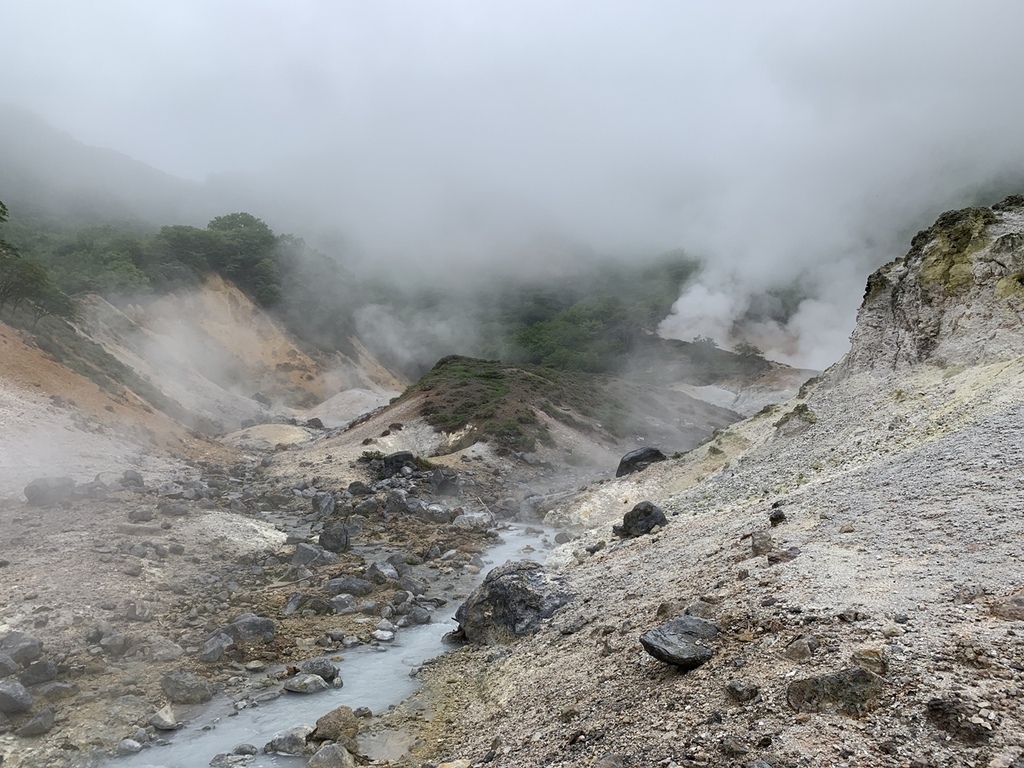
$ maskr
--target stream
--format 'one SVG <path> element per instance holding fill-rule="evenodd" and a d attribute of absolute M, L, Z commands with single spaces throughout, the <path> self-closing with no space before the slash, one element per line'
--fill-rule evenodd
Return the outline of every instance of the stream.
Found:
<path fill-rule="evenodd" d="M 194 768 L 207 765 L 219 753 L 229 753 L 239 744 L 252 744 L 261 749 L 276 733 L 301 724 L 313 725 L 319 717 L 339 706 L 368 707 L 377 715 L 407 698 L 419 687 L 414 672 L 421 664 L 445 652 L 442 636 L 458 626 L 452 617 L 461 601 L 452 601 L 432 615 L 431 623 L 399 630 L 393 643 L 366 645 L 346 650 L 338 666 L 344 687 L 309 695 L 285 694 L 270 702 L 236 712 L 229 698 L 216 699 L 180 731 L 164 735 L 170 744 L 149 746 L 137 755 L 111 758 L 103 764 L 108 768 Z M 484 554 L 486 567 L 473 583 L 473 589 L 481 582 L 488 571 L 509 561 L 528 558 L 543 561 L 552 544 L 551 531 L 538 526 L 511 525 L 501 531 L 501 540 Z M 295 768 L 305 765 L 308 758 L 259 754 L 249 766 L 262 767 L 273 766 Z"/>

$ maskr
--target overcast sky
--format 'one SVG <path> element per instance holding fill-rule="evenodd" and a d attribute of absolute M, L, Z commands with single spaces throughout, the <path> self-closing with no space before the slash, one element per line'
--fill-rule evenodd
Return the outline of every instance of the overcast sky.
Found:
<path fill-rule="evenodd" d="M 649 2 L 638 1 L 386 2 L 215 0 L 4 0 L 0 5 L 0 99 L 26 106 L 87 143 L 112 147 L 171 173 L 201 180 L 211 173 L 251 171 L 287 181 L 292 202 L 334 225 L 370 251 L 467 252 L 487 258 L 542 236 L 562 238 L 602 253 L 631 255 L 683 246 L 707 256 L 713 265 L 665 329 L 686 339 L 701 331 L 720 337 L 754 292 L 800 275 L 819 295 L 789 329 L 765 329 L 765 343 L 785 352 L 786 336 L 801 335 L 803 347 L 788 347 L 792 360 L 818 365 L 832 361 L 845 342 L 868 270 L 897 255 L 892 244 L 923 211 L 956 206 L 971 186 L 1022 168 L 1024 2 L 965 1 Z"/>

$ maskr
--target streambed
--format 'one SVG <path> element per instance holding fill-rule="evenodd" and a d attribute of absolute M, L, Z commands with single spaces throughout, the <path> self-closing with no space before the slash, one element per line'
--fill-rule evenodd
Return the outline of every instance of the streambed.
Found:
<path fill-rule="evenodd" d="M 362 646 L 324 655 L 328 657 L 340 653 L 344 659 L 337 664 L 345 686 L 314 694 L 285 694 L 271 701 L 236 712 L 230 698 L 220 697 L 191 719 L 183 730 L 166 735 L 169 744 L 149 746 L 137 755 L 112 758 L 105 763 L 105 768 L 194 768 L 207 765 L 219 753 L 229 753 L 239 744 L 252 744 L 261 749 L 278 732 L 302 724 L 313 725 L 319 717 L 337 706 L 366 707 L 379 714 L 410 696 L 419 685 L 413 673 L 421 664 L 445 652 L 442 637 L 457 626 L 453 618 L 460 601 L 452 601 L 432 615 L 431 623 L 398 630 L 394 642 Z M 542 560 L 553 545 L 551 531 L 538 526 L 510 525 L 502 532 L 499 542 L 485 553 L 487 567 L 478 577 L 473 586 L 481 582 L 488 570 L 511 560 L 526 559 Z M 306 758 L 259 754 L 249 766 L 304 766 Z"/>

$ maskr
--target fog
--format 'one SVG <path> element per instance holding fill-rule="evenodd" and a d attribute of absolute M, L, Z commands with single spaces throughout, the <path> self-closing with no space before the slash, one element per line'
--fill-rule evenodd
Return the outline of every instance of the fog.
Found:
<path fill-rule="evenodd" d="M 451 280 L 468 273 L 550 270 L 589 253 L 636 260 L 679 246 L 706 259 L 707 267 L 662 324 L 662 334 L 685 339 L 707 334 L 723 345 L 737 340 L 737 323 L 769 289 L 797 284 L 807 298 L 787 323 L 748 324 L 740 334 L 782 360 L 822 368 L 843 352 L 869 270 L 905 251 L 912 233 L 942 211 L 1007 191 L 1024 175 L 1024 102 L 1019 97 L 1024 6 L 1017 2 L 617 2 L 274 2 L 190 0 L 159 4 L 116 0 L 7 0 L 0 60 L 4 100 L 23 106 L 89 144 L 114 148 L 163 171 L 199 182 L 222 201 L 319 242 L 344 242 L 348 256 L 399 275 L 441 273 Z"/>

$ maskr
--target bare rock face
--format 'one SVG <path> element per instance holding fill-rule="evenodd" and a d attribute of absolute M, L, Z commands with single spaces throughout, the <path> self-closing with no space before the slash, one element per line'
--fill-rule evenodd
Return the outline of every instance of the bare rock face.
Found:
<path fill-rule="evenodd" d="M 560 608 L 572 600 L 574 595 L 565 588 L 560 580 L 546 573 L 540 564 L 529 560 L 508 563 L 491 571 L 482 583 L 458 609 L 455 617 L 459 624 L 459 632 L 467 641 L 489 645 L 507 643 L 518 637 L 533 633 L 539 626 L 541 621 L 551 616 Z"/>
<path fill-rule="evenodd" d="M 870 275 L 848 356 L 836 368 L 841 371 L 855 372 L 868 370 L 893 371 L 919 363 L 975 365 L 1014 358 L 1024 354 L 1024 196 L 1016 195 L 991 208 L 971 208 L 943 213 L 933 226 L 914 237 L 909 253 Z"/>

